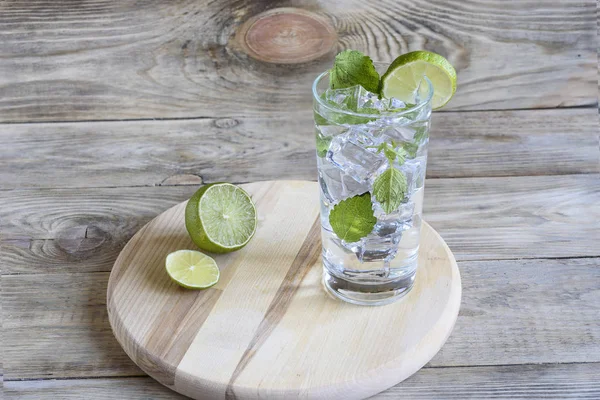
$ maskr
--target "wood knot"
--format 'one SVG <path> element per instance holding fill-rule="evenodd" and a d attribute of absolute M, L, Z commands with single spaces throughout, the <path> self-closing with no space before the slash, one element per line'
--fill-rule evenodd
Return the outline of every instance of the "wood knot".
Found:
<path fill-rule="evenodd" d="M 295 8 L 277 8 L 265 12 L 254 17 L 242 24 L 236 35 L 236 41 L 243 51 L 253 58 L 265 62 L 281 64 L 294 64 L 307 62 L 317 59 L 330 52 L 336 43 L 337 35 L 335 30 L 327 19 L 315 13 Z"/>
<path fill-rule="evenodd" d="M 203 180 L 202 176 L 194 174 L 176 174 L 166 178 L 157 185 L 159 186 L 182 185 L 203 185 Z"/>
<path fill-rule="evenodd" d="M 221 128 L 232 128 L 238 125 L 239 123 L 236 119 L 226 118 L 221 118 L 214 121 L 216 127 Z"/>
<path fill-rule="evenodd" d="M 102 229 L 92 225 L 81 225 L 68 228 L 58 233 L 56 241 L 59 247 L 72 257 L 79 259 L 87 257 L 90 253 L 99 248 L 106 242 L 110 240 L 110 235 Z"/>

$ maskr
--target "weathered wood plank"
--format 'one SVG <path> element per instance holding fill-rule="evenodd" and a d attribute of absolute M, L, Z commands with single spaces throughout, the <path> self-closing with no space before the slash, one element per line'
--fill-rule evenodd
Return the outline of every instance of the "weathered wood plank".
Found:
<path fill-rule="evenodd" d="M 429 364 L 433 366 L 456 366 L 559 362 L 594 362 L 600 360 L 600 322 L 597 317 L 600 313 L 600 258 L 581 259 L 488 261 L 467 261 L 459 263 L 463 288 L 463 295 L 459 317 L 452 334 L 442 349 Z"/>
<path fill-rule="evenodd" d="M 13 381 L 5 382 L 4 399 L 35 400 L 47 400 L 51 399 L 72 400 L 88 399 L 103 400 L 125 399 L 130 400 L 189 400 L 189 397 L 181 395 L 171 390 L 149 377 L 133 377 L 129 378 L 103 379 L 46 380 L 26 381 Z"/>
<path fill-rule="evenodd" d="M 446 55 L 459 71 L 459 89 L 449 109 L 505 109 L 589 105 L 597 104 L 596 4 L 593 0 L 546 2 L 543 7 L 534 7 L 530 1 L 513 1 L 508 8 L 501 1 L 465 2 L 458 0 L 429 1 L 395 0 L 306 2 L 244 1 L 129 1 L 115 3 L 107 1 L 61 2 L 27 2 L 5 1 L 0 4 L 0 121 L 48 121 L 191 117 L 244 116 L 281 114 L 290 118 L 311 113 L 310 85 L 317 73 L 330 67 L 334 52 L 346 48 L 359 49 L 382 61 L 389 61 L 403 52 L 425 48 Z M 236 34 L 246 21 L 265 11 L 282 6 L 294 6 L 306 10 L 337 36 L 331 51 L 315 60 L 301 64 L 276 64 L 252 59 L 242 49 L 246 36 Z M 297 61 L 302 61 L 305 44 L 309 49 L 315 41 L 303 35 L 313 31 L 283 27 L 273 31 L 267 44 L 284 50 L 298 49 Z"/>
<path fill-rule="evenodd" d="M 4 343 L 4 314 L 2 306 L 2 277 L 0 274 L 0 343 Z M 4 353 L 3 346 L 0 346 L 0 390 L 2 390 L 4 383 Z M 1 269 L 0 272 L 1 274 Z"/>
<path fill-rule="evenodd" d="M 0 233 L 4 239 L 0 243 L 0 263 L 3 273 L 27 273 L 59 271 L 63 270 L 75 272 L 109 271 L 122 248 L 141 227 L 163 211 L 192 196 L 196 186 L 175 187 L 117 188 L 109 189 L 0 191 L 0 202 L 5 213 L 0 209 Z"/>
<path fill-rule="evenodd" d="M 65 123 L 0 125 L 0 189 L 34 187 L 81 187 L 188 184 L 221 181 L 244 182 L 273 179 L 316 179 L 315 144 L 311 116 L 299 119 L 277 118 L 252 118 L 116 122 Z M 459 177 L 568 174 L 598 172 L 598 138 L 599 126 L 597 108 L 577 109 L 434 113 L 429 154 L 428 177 Z"/>
<path fill-rule="evenodd" d="M 600 231 L 597 226 L 600 216 L 600 175 L 578 175 L 498 178 L 434 179 L 427 180 L 424 206 L 424 218 L 441 234 L 459 260 L 471 260 L 513 258 L 596 256 L 599 251 L 596 243 L 600 242 Z"/>
<path fill-rule="evenodd" d="M 371 400 L 398 399 L 499 399 L 598 399 L 600 395 L 600 385 L 597 379 L 599 364 L 588 364 L 499 366 L 487 367 L 439 368 L 424 368 L 404 382 L 390 389 L 371 398 Z"/>
<path fill-rule="evenodd" d="M 581 173 L 600 173 L 599 152 L 599 139 L 600 127 L 597 108 L 584 109 L 534 110 L 487 112 L 466 112 L 433 113 L 432 128 L 428 159 L 428 177 L 435 178 L 503 176 L 550 175 Z"/>
<path fill-rule="evenodd" d="M 596 399 L 600 397 L 600 386 L 597 377 L 598 364 L 590 364 L 500 366 L 448 368 L 425 368 L 400 384 L 371 398 L 372 400 L 395 399 L 538 399 Z M 187 398 L 170 390 L 148 377 L 134 377 L 130 378 L 69 380 L 13 381 L 7 382 L 5 393 L 7 399 L 31 400 L 64 399 L 78 400 L 84 398 L 99 400 L 118 398 L 132 400 L 150 399 L 157 400 L 182 400 Z"/>
<path fill-rule="evenodd" d="M 596 318 L 600 311 L 600 289 L 597 284 L 600 279 L 600 258 L 589 259 L 459 262 L 463 283 L 463 301 L 454 332 L 437 356 L 429 363 L 429 367 L 572 362 L 600 362 L 600 321 Z M 137 375 L 141 373 L 120 348 L 110 331 L 105 304 L 105 291 L 109 273 L 94 273 L 80 274 L 67 273 L 46 275 L 12 275 L 3 277 L 4 285 L 5 334 L 4 343 L 6 380 L 20 379 Z"/>
<path fill-rule="evenodd" d="M 600 217 L 600 179 L 598 175 L 565 175 L 561 176 L 438 179 L 427 179 L 424 211 L 426 220 L 445 238 L 458 260 L 599 256 L 600 231 L 596 228 Z M 3 237 L 0 247 L 0 263 L 4 274 L 23 273 L 80 272 L 109 271 L 121 248 L 144 224 L 169 207 L 190 197 L 196 186 L 172 187 L 99 188 L 93 189 L 45 189 L 0 191 L 0 232 Z"/>
<path fill-rule="evenodd" d="M 106 306 L 106 292 L 109 273 L 71 274 L 13 276 L 12 280 L 5 276 L 3 280 L 5 285 L 2 295 L 5 315 L 4 320 L 4 338 L 3 346 L 5 361 L 5 380 L 27 378 L 50 378 L 74 376 L 79 377 L 145 375 L 127 356 L 114 337 L 109 324 Z"/>

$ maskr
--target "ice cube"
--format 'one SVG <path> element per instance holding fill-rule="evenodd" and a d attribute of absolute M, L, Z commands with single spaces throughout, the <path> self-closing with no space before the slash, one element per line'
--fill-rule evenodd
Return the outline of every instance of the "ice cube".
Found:
<path fill-rule="evenodd" d="M 361 90 L 365 90 L 359 85 L 341 89 L 328 89 L 325 94 L 327 100 L 336 104 L 343 109 L 348 109 L 352 110 L 356 108 L 356 100 L 358 97 Z"/>
<path fill-rule="evenodd" d="M 429 120 L 419 120 L 412 123 L 411 126 L 415 131 L 415 140 L 419 141 L 420 142 L 427 138 L 429 130 L 430 122 Z"/>
<path fill-rule="evenodd" d="M 358 182 L 339 168 L 326 160 L 318 158 L 319 182 L 323 196 L 323 200 L 327 202 L 326 207 L 330 207 L 342 200 L 350 197 L 368 192 L 370 188 L 368 184 Z"/>
<path fill-rule="evenodd" d="M 426 162 L 426 157 L 421 156 L 413 159 L 407 159 L 405 163 L 399 167 L 400 171 L 405 174 L 407 182 L 407 196 L 412 196 L 414 192 L 424 186 Z"/>
<path fill-rule="evenodd" d="M 372 113 L 373 109 L 380 111 L 385 111 L 389 106 L 389 100 L 385 99 L 379 99 L 377 94 L 368 91 L 361 87 L 358 93 L 357 112 Z"/>
<path fill-rule="evenodd" d="M 333 139 L 325 158 L 338 168 L 361 184 L 366 184 L 373 175 L 386 161 L 385 157 L 381 154 L 370 151 L 364 144 L 356 141 L 352 135 L 340 135 Z"/>
<path fill-rule="evenodd" d="M 325 137 L 338 136 L 336 135 L 344 134 L 348 129 L 349 128 L 342 126 L 333 124 L 331 125 L 321 125 L 317 126 L 318 131 Z"/>
<path fill-rule="evenodd" d="M 394 258 L 398 250 L 398 245 L 400 242 L 402 236 L 402 232 L 401 231 L 381 237 L 377 235 L 371 234 L 361 240 L 361 241 L 355 252 L 356 256 L 361 262 L 382 261 L 388 261 Z"/>
<path fill-rule="evenodd" d="M 363 242 L 363 239 L 359 240 L 360 241 L 350 243 L 343 240 L 339 240 L 339 244 L 343 246 L 347 250 L 356 254 L 361 251 L 361 246 Z"/>
<path fill-rule="evenodd" d="M 370 181 L 371 185 L 373 185 L 378 176 L 385 172 L 389 167 L 389 162 L 386 160 L 385 162 L 381 164 L 381 166 L 377 169 L 375 173 L 371 175 Z M 373 151 L 377 151 L 376 149 Z"/>
<path fill-rule="evenodd" d="M 354 125 L 348 132 L 348 140 L 353 143 L 357 145 L 366 147 L 375 145 L 375 139 L 372 132 L 372 128 L 366 125 Z"/>
<path fill-rule="evenodd" d="M 406 103 L 401 100 L 397 99 L 392 97 L 392 98 L 389 99 L 388 106 L 387 110 L 394 110 L 403 109 L 407 107 Z"/>
<path fill-rule="evenodd" d="M 323 262 L 327 264 L 329 269 L 332 269 L 342 274 L 346 273 L 343 267 L 345 265 L 350 265 L 356 260 L 356 253 L 343 245 L 343 242 L 330 230 L 326 228 L 322 229 L 323 253 Z"/>
<path fill-rule="evenodd" d="M 383 221 L 383 222 L 390 221 L 398 221 L 402 222 L 408 220 L 412 217 L 414 210 L 414 203 L 410 201 L 405 197 L 404 201 L 400 205 L 398 208 L 391 213 L 388 214 L 384 211 L 379 202 L 374 201 L 374 215 L 378 220 L 378 222 Z"/>
<path fill-rule="evenodd" d="M 376 201 L 374 201 L 374 213 L 377 221 L 372 234 L 382 237 L 398 233 L 408 229 L 412 226 L 412 219 L 415 209 L 415 203 L 408 201 L 402 202 L 397 210 L 387 215 L 383 210 L 380 204 Z"/>
<path fill-rule="evenodd" d="M 380 131 L 381 138 L 389 143 L 393 140 L 397 142 L 410 142 L 414 140 L 414 136 L 416 132 L 415 128 L 414 128 L 409 125 L 390 125 Z"/>
<path fill-rule="evenodd" d="M 416 121 L 418 120 L 423 121 L 429 121 L 431 116 L 432 111 L 430 106 L 426 107 L 423 107 L 419 109 L 417 113 L 415 113 L 413 118 L 412 119 Z"/>

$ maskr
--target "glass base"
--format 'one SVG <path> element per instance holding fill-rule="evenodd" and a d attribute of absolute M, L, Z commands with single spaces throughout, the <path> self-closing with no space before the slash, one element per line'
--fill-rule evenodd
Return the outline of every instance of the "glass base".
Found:
<path fill-rule="evenodd" d="M 412 288 L 414 284 L 415 273 L 391 282 L 374 284 L 372 283 L 362 283 L 345 279 L 332 274 L 325 267 L 323 270 L 323 281 L 325 286 L 329 292 L 338 298 L 347 302 L 358 305 L 373 306 L 389 304 L 403 298 Z"/>

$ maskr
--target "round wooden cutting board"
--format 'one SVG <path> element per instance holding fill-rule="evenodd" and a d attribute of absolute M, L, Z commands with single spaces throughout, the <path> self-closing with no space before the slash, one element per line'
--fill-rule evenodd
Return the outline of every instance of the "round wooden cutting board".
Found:
<path fill-rule="evenodd" d="M 221 270 L 221 279 L 214 287 L 201 291 L 183 289 L 169 279 L 164 266 L 166 254 L 179 249 L 195 249 L 184 227 L 184 202 L 168 210 L 141 229 L 124 248 L 114 265 L 109 281 L 107 299 L 109 317 L 115 336 L 133 361 L 156 380 L 178 392 L 196 399 L 246 399 L 267 398 L 356 399 L 368 397 L 395 385 L 417 371 L 435 355 L 449 336 L 458 314 L 461 296 L 460 275 L 452 253 L 437 233 L 427 224 L 423 224 L 419 266 L 415 286 L 405 298 L 386 306 L 368 307 L 347 304 L 328 295 L 321 284 L 322 275 L 318 191 L 318 183 L 299 181 L 272 181 L 243 185 L 257 204 L 259 223 L 254 239 L 242 250 L 215 258 Z"/>

